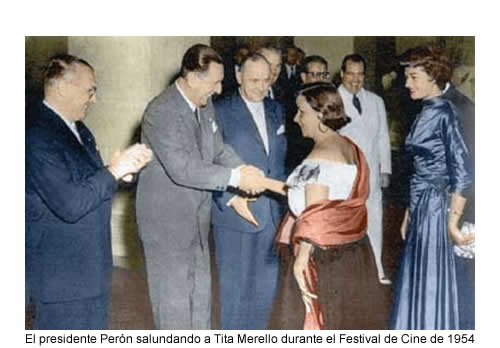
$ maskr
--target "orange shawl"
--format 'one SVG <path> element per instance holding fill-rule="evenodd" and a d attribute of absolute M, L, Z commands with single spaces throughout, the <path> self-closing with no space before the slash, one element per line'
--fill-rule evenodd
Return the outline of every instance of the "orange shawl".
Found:
<path fill-rule="evenodd" d="M 351 192 L 347 200 L 325 200 L 309 206 L 296 219 L 289 211 L 285 216 L 278 229 L 276 239 L 277 243 L 289 244 L 293 241 L 295 257 L 297 255 L 299 242 L 303 240 L 321 247 L 328 247 L 353 242 L 361 239 L 365 235 L 367 226 L 367 211 L 365 203 L 369 193 L 369 169 L 363 154 L 359 148 L 350 139 L 346 138 L 355 147 L 358 166 L 356 178 Z M 313 299 L 312 312 L 306 312 L 304 324 L 304 329 L 323 329 L 323 318 L 318 299 Z M 316 293 L 317 287 L 317 274 L 316 267 L 312 254 L 305 274 L 309 289 L 312 293 Z"/>

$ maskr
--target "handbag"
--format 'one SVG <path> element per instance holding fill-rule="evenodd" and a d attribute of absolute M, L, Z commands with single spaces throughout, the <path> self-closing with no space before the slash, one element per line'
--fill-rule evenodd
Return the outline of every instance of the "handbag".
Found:
<path fill-rule="evenodd" d="M 475 241 L 471 243 L 466 245 L 454 245 L 454 253 L 459 257 L 465 258 L 468 259 L 474 259 L 475 257 Z M 461 230 L 461 234 L 462 233 L 466 235 L 471 234 L 475 234 L 475 224 L 467 221 L 462 224 Z"/>

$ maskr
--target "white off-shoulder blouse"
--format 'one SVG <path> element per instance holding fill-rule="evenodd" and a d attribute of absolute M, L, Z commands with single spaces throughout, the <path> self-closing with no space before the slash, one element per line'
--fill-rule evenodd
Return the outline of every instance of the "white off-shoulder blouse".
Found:
<path fill-rule="evenodd" d="M 305 184 L 319 184 L 328 186 L 329 190 L 329 200 L 347 199 L 352 189 L 357 173 L 357 166 L 353 164 L 348 164 L 326 160 L 316 159 L 305 159 L 290 175 L 287 180 L 288 190 L 288 202 L 290 209 L 295 216 L 300 215 L 305 208 Z"/>

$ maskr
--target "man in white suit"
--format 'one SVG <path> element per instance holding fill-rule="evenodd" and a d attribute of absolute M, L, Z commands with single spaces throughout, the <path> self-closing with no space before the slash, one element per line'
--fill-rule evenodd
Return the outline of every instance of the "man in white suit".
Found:
<path fill-rule="evenodd" d="M 382 284 L 391 284 L 390 280 L 386 277 L 382 262 L 383 228 L 382 189 L 389 185 L 391 170 L 391 158 L 390 145 L 385 105 L 381 97 L 363 88 L 366 63 L 363 57 L 358 54 L 351 54 L 343 58 L 341 70 L 342 83 L 338 90 L 343 102 L 347 114 L 352 118 L 352 122 L 339 131 L 353 140 L 362 150 L 367 160 L 370 171 L 370 194 L 367 201 L 368 215 L 368 233 L 377 265 L 379 279 Z"/>

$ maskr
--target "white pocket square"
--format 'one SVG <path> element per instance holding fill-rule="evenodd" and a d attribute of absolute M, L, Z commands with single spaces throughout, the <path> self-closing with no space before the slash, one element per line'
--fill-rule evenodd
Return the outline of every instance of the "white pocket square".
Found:
<path fill-rule="evenodd" d="M 212 127 L 213 133 L 216 133 L 218 128 L 216 122 L 214 121 L 212 121 Z"/>
<path fill-rule="evenodd" d="M 285 133 L 285 127 L 283 123 L 278 129 L 276 133 L 278 135 Z"/>

